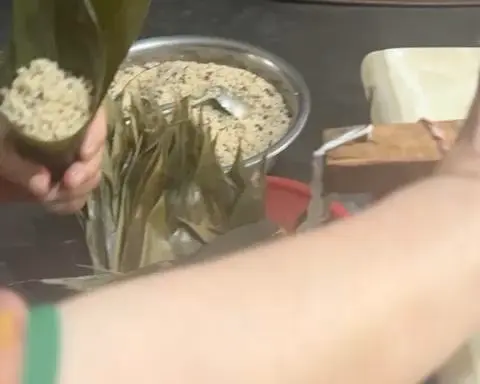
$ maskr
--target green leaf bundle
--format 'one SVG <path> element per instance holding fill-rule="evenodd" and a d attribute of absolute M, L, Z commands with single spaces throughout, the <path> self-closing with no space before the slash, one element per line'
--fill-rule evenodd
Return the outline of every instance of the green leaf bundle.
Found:
<path fill-rule="evenodd" d="M 99 189 L 89 203 L 89 214 L 84 223 L 88 242 L 96 269 L 128 273 L 157 262 L 171 262 L 189 257 L 218 236 L 236 228 L 263 220 L 265 216 L 264 202 L 265 184 L 264 164 L 248 169 L 243 166 L 241 150 L 237 153 L 236 161 L 228 172 L 221 167 L 215 153 L 215 140 L 202 120 L 201 112 L 196 114 L 189 106 L 188 99 L 181 100 L 171 116 L 165 116 L 153 98 L 144 97 L 125 91 L 120 98 L 110 103 L 110 130 L 108 150 L 104 160 L 104 179 Z M 109 244 L 101 241 L 105 239 L 112 239 Z"/>

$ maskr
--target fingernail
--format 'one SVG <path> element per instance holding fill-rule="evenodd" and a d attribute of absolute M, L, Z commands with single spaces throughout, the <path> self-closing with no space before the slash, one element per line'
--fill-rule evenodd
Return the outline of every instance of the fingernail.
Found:
<path fill-rule="evenodd" d="M 57 184 L 51 189 L 45 197 L 44 200 L 46 202 L 51 202 L 56 200 L 60 190 L 60 185 Z"/>

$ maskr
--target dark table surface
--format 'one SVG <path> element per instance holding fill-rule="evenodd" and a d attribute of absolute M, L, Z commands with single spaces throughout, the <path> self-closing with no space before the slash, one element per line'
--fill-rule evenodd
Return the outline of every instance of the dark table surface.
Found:
<path fill-rule="evenodd" d="M 359 69 L 362 58 L 369 52 L 383 48 L 414 46 L 444 46 L 453 45 L 472 46 L 480 42 L 480 8 L 416 8 L 337 6 L 314 4 L 301 4 L 256 0 L 153 0 L 152 8 L 142 36 L 182 34 L 196 34 L 220 36 L 242 40 L 261 46 L 283 57 L 297 68 L 304 75 L 312 93 L 313 108 L 309 124 L 298 140 L 281 157 L 274 170 L 279 175 L 305 180 L 309 177 L 308 155 L 319 145 L 322 128 L 368 122 L 368 109 L 359 80 Z M 39 208 L 29 205 L 0 205 L 0 260 L 4 260 L 17 278 L 63 275 L 76 272 L 72 262 L 85 261 L 85 249 L 78 226 L 72 218 L 58 218 L 47 215 Z M 3 0 L 0 4 L 0 38 L 6 38 L 9 21 L 10 3 Z"/>

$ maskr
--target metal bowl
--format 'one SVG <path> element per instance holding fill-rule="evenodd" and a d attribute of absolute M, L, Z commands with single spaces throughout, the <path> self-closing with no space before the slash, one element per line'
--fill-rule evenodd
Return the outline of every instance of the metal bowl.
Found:
<path fill-rule="evenodd" d="M 256 74 L 273 84 L 281 94 L 292 116 L 292 121 L 286 134 L 277 142 L 269 147 L 265 152 L 254 156 L 246 160 L 246 165 L 251 166 L 260 162 L 266 156 L 268 169 L 272 166 L 277 156 L 291 144 L 298 136 L 306 124 L 310 112 L 311 104 L 310 93 L 306 84 L 301 75 L 292 67 L 282 59 L 266 51 L 245 43 L 220 38 L 196 36 L 169 36 L 171 37 L 152 38 L 141 40 L 133 45 L 127 58 L 127 63 L 142 64 L 151 61 L 163 61 L 180 60 L 202 62 L 211 62 L 244 69 Z"/>

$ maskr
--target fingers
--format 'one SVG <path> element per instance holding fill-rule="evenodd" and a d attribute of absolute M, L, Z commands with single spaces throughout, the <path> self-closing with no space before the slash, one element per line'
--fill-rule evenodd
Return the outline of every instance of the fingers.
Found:
<path fill-rule="evenodd" d="M 73 164 L 66 172 L 63 179 L 63 185 L 65 189 L 73 194 L 82 194 L 89 191 L 85 191 L 85 186 L 88 181 L 96 176 L 100 173 L 103 156 L 103 151 L 98 151 L 100 152 L 95 153 L 91 160 L 87 162 L 78 162 Z"/>
<path fill-rule="evenodd" d="M 105 142 L 107 134 L 106 116 L 103 108 L 100 108 L 94 120 L 87 131 L 84 142 L 80 150 L 80 159 L 67 170 L 65 174 L 61 185 L 56 186 L 51 190 L 46 199 L 48 209 L 56 213 L 63 214 L 73 213 L 80 210 L 86 203 L 89 193 L 99 185 L 101 178 L 101 167 Z"/>
<path fill-rule="evenodd" d="M 89 179 L 82 185 L 80 190 L 75 191 L 62 189 L 58 187 L 54 188 L 45 202 L 45 205 L 49 211 L 59 214 L 71 214 L 80 211 L 85 205 L 88 199 L 90 192 L 96 188 L 100 182 L 101 178 L 101 174 L 100 172 Z"/>
<path fill-rule="evenodd" d="M 84 141 L 80 149 L 79 160 L 67 170 L 62 181 L 59 185 L 53 186 L 49 171 L 44 167 L 21 157 L 0 129 L 0 175 L 12 182 L 25 188 L 41 202 L 45 203 L 47 207 L 56 212 L 67 213 L 77 211 L 83 207 L 90 192 L 98 186 L 101 178 L 101 166 L 107 133 L 106 115 L 102 106 L 87 130 Z"/>
<path fill-rule="evenodd" d="M 39 198 L 42 198 L 48 194 L 50 185 L 50 175 L 47 169 L 42 166 L 29 161 L 21 157 L 15 150 L 9 141 L 5 139 L 1 142 L 0 151 L 0 174 L 10 181 L 23 187 L 35 196 Z"/>
<path fill-rule="evenodd" d="M 67 215 L 76 213 L 80 211 L 85 205 L 89 196 L 85 196 L 82 198 L 80 198 L 63 202 L 58 202 L 46 204 L 46 208 L 47 208 L 49 212 L 54 213 L 58 215 Z"/>
<path fill-rule="evenodd" d="M 84 161 L 88 161 L 99 152 L 102 151 L 106 139 L 107 133 L 107 125 L 105 109 L 101 107 L 92 123 L 88 129 L 86 134 L 85 139 L 80 150 L 80 160 Z"/>
<path fill-rule="evenodd" d="M 101 180 L 101 164 L 103 152 L 98 152 L 89 163 L 76 163 L 66 172 L 63 183 L 54 187 L 45 199 L 47 207 L 50 211 L 61 214 L 69 214 L 80 210 L 85 204 L 89 194 L 93 190 L 98 186 Z"/>

